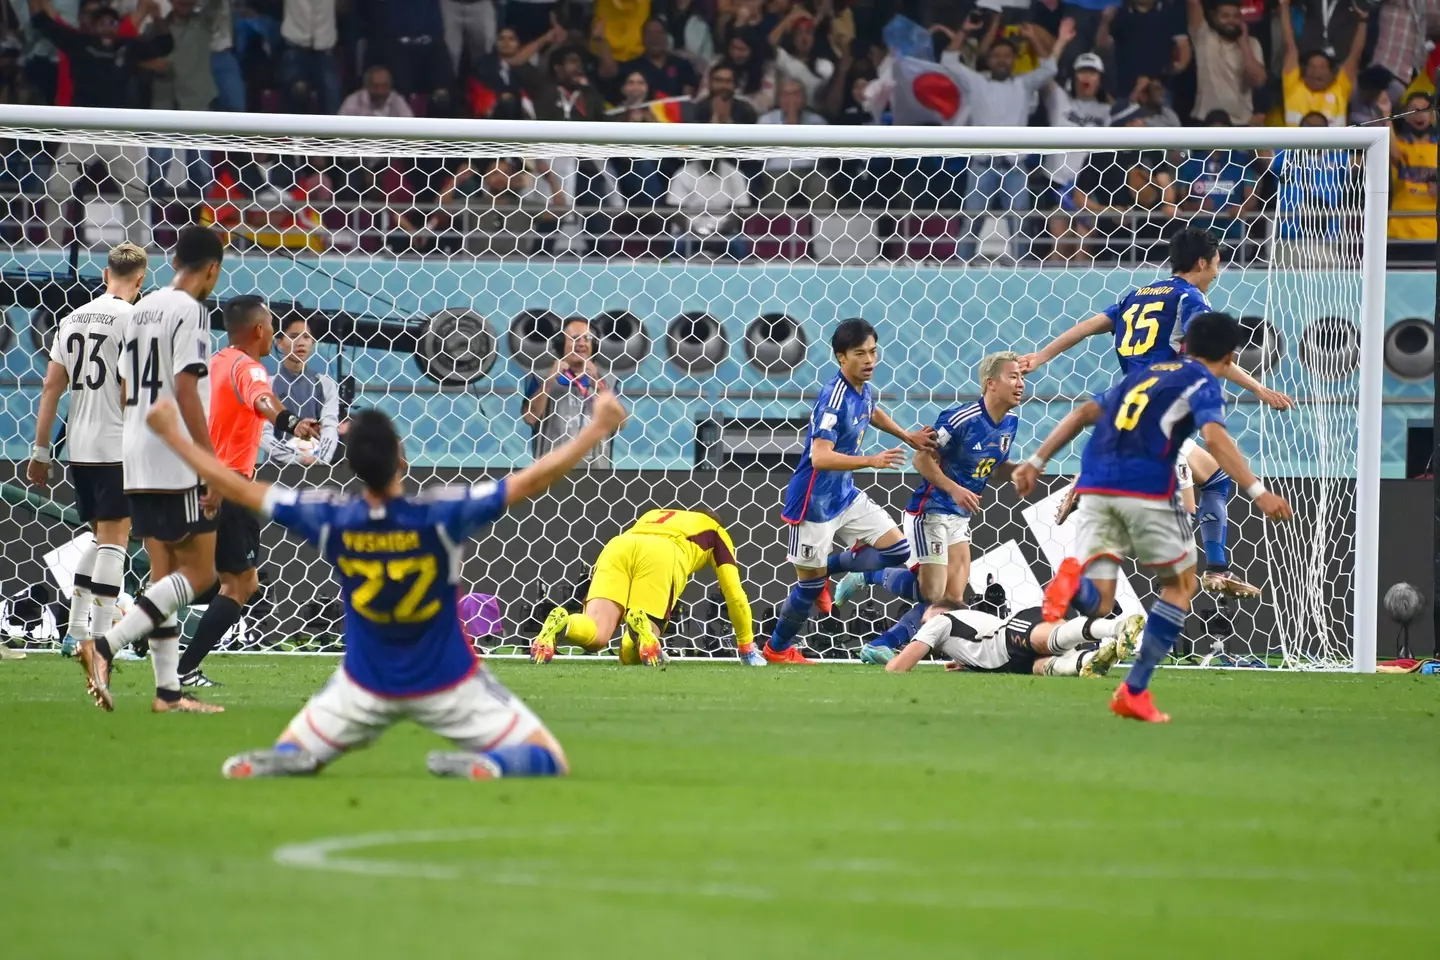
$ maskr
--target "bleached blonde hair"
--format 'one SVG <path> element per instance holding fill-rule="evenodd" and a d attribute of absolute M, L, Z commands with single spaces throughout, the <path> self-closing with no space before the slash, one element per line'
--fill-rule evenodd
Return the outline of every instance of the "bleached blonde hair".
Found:
<path fill-rule="evenodd" d="M 1019 361 L 1020 356 L 1017 352 L 1006 350 L 992 353 L 984 357 L 978 366 L 978 377 L 982 392 L 987 381 L 998 378 L 1005 364 Z"/>
<path fill-rule="evenodd" d="M 148 267 L 148 255 L 144 249 L 134 243 L 123 242 L 110 249 L 107 262 L 107 268 L 113 275 L 124 278 L 132 277 L 138 272 Z"/>

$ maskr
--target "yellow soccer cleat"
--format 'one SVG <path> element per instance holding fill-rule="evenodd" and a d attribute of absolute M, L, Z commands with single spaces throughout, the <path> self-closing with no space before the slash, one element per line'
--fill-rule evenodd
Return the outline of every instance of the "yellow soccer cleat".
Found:
<path fill-rule="evenodd" d="M 660 640 L 655 634 L 649 618 L 643 611 L 633 609 L 626 612 L 625 621 L 627 632 L 634 640 L 640 662 L 646 666 L 664 668 L 667 661 Z"/>
<path fill-rule="evenodd" d="M 631 666 L 640 665 L 641 661 L 638 653 L 637 646 L 628 629 L 622 631 L 619 651 L 619 660 L 622 665 Z"/>
<path fill-rule="evenodd" d="M 563 607 L 556 607 L 547 616 L 538 635 L 531 644 L 529 654 L 532 663 L 541 664 L 550 662 L 554 658 L 556 641 L 567 625 L 569 614 Z"/>

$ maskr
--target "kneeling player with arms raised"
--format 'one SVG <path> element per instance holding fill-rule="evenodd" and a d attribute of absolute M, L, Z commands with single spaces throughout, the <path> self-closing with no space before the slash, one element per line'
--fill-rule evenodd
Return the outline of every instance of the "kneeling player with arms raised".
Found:
<path fill-rule="evenodd" d="M 1024 609 L 1006 620 L 987 613 L 962 609 L 959 604 L 947 599 L 925 608 L 922 624 L 911 643 L 885 665 L 887 672 L 908 672 L 934 651 L 950 659 L 947 669 L 1073 677 L 1103 677 L 1115 664 L 1131 654 L 1145 620 L 1138 614 L 1120 620 L 1077 618 L 1061 623 L 1044 622 L 1040 607 Z"/>
<path fill-rule="evenodd" d="M 631 528 L 607 542 L 595 564 L 584 613 L 571 615 L 561 606 L 551 611 L 529 652 L 534 663 L 550 662 L 560 637 L 591 651 L 605 648 L 623 617 L 625 628 L 620 651 L 621 663 L 631 665 L 664 666 L 664 654 L 659 637 L 690 577 L 707 565 L 714 568 L 735 633 L 738 651 L 745 665 L 766 666 L 765 659 L 755 647 L 751 609 L 742 584 L 733 541 L 718 520 L 704 512 L 657 508 L 642 515 Z"/>
<path fill-rule="evenodd" d="M 1052 432 L 1034 455 L 1015 469 L 1012 480 L 1020 496 L 1028 496 L 1049 460 L 1090 424 L 1096 427 L 1085 449 L 1076 489 L 1082 496 L 1077 512 L 1079 558 L 1067 558 L 1045 593 L 1044 619 L 1058 621 L 1072 604 L 1084 616 L 1106 616 L 1113 607 L 1120 560 L 1127 555 L 1154 570 L 1162 585 L 1159 599 L 1151 606 L 1136 663 L 1111 700 L 1111 710 L 1122 717 L 1164 723 L 1170 719 L 1153 705 L 1148 687 L 1154 670 L 1181 634 L 1196 588 L 1196 555 L 1190 518 L 1177 501 L 1174 463 L 1178 449 L 1198 430 L 1216 461 L 1272 520 L 1289 520 L 1292 508 L 1256 478 L 1226 430 L 1223 417 L 1224 398 L 1218 376 L 1231 367 L 1242 332 L 1231 316 L 1213 311 L 1193 318 L 1185 335 L 1185 356 L 1130 373 L 1119 383 L 1069 414 Z"/>
<path fill-rule="evenodd" d="M 330 490 L 296 491 L 246 480 L 184 436 L 172 403 L 158 402 L 146 419 L 152 429 L 219 494 L 303 535 L 335 566 L 345 608 L 345 651 L 342 666 L 292 721 L 273 748 L 231 757 L 222 770 L 230 778 L 311 774 L 352 748 L 367 744 L 400 719 L 408 718 L 452 741 L 461 752 L 432 752 L 428 765 L 433 774 L 473 779 L 563 775 L 568 768 L 560 744 L 536 716 L 487 672 L 464 637 L 457 611 L 462 542 L 501 515 L 508 507 L 543 492 L 621 425 L 626 415 L 619 401 L 608 392 L 596 396 L 591 420 L 578 435 L 531 466 L 497 482 L 437 488 L 415 496 L 405 495 L 403 446 L 389 417 L 373 409 L 354 416 L 347 437 L 346 460 L 365 488 L 357 497 Z"/>

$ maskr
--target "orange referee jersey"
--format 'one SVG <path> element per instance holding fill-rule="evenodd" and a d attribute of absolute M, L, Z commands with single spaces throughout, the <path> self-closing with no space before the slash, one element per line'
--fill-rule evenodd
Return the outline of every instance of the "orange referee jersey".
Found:
<path fill-rule="evenodd" d="M 267 372 L 259 362 L 236 347 L 226 347 L 211 358 L 209 376 L 211 383 L 209 422 L 210 437 L 216 456 L 232 469 L 248 478 L 253 477 L 258 457 L 264 419 L 255 409 L 255 403 L 262 396 L 273 393 Z"/>

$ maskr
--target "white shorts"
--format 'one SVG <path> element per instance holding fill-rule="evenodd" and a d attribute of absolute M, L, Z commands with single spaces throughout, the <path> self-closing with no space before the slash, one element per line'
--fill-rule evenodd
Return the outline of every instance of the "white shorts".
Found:
<path fill-rule="evenodd" d="M 424 696 L 401 698 L 382 697 L 358 686 L 341 667 L 291 722 L 285 733 L 324 764 L 350 749 L 367 745 L 398 721 L 408 718 L 429 730 L 451 740 L 458 748 L 480 752 L 521 743 L 543 727 L 542 722 L 521 700 L 506 689 L 482 665 L 474 676 L 447 690 Z"/>
<path fill-rule="evenodd" d="M 838 540 L 843 547 L 851 547 L 856 541 L 870 546 L 887 533 L 897 528 L 890 515 L 863 492 L 859 492 L 855 500 L 834 519 L 827 521 L 804 521 L 789 525 L 788 559 L 793 565 L 814 569 L 824 568 L 833 543 Z"/>
<path fill-rule="evenodd" d="M 1077 511 L 1077 553 L 1093 578 L 1113 579 L 1118 575 L 1120 559 L 1129 557 L 1159 573 L 1178 572 L 1194 565 L 1196 558 L 1192 520 L 1177 500 L 1158 500 L 1087 493 L 1081 496 Z"/>
<path fill-rule="evenodd" d="M 1192 489 L 1193 485 L 1192 471 L 1188 462 L 1188 458 L 1191 452 L 1198 447 L 1192 436 L 1186 440 L 1179 449 L 1175 465 L 1175 471 L 1178 483 L 1178 490 Z"/>
<path fill-rule="evenodd" d="M 910 546 L 910 564 L 948 564 L 949 547 L 956 544 L 970 542 L 970 518 L 950 513 L 924 513 L 916 515 L 907 512 L 902 517 L 902 530 Z"/>

